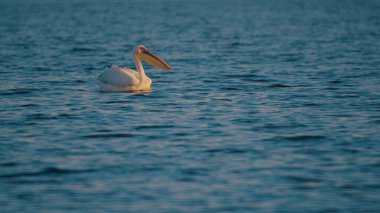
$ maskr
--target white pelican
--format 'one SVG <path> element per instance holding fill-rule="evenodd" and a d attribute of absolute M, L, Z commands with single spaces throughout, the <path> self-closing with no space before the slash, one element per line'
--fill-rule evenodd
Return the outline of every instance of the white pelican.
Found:
<path fill-rule="evenodd" d="M 142 66 L 141 60 L 142 60 L 157 68 L 164 70 L 172 70 L 172 67 L 162 59 L 151 52 L 145 47 L 140 45 L 135 48 L 133 56 L 137 70 L 137 72 L 131 69 L 125 68 L 120 67 L 116 65 L 113 65 L 109 68 L 97 78 L 99 85 L 102 91 L 108 92 L 137 91 L 150 91 L 150 87 L 152 80 L 148 77 L 146 75 Z"/>

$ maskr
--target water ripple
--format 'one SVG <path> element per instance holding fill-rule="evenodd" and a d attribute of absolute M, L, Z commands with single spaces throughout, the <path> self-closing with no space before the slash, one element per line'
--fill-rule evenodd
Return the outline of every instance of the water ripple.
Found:
<path fill-rule="evenodd" d="M 82 138 L 128 138 L 135 137 L 136 135 L 129 133 L 104 133 L 100 134 L 93 134 L 83 135 Z"/>
<path fill-rule="evenodd" d="M 325 136 L 319 135 L 293 135 L 289 136 L 285 136 L 281 137 L 287 140 L 294 141 L 299 141 L 316 140 L 321 140 L 326 138 Z"/>
<path fill-rule="evenodd" d="M 31 172 L 13 173 L 4 175 L 0 175 L 0 178 L 17 178 L 22 177 L 41 176 L 60 175 L 72 174 L 81 173 L 85 173 L 98 171 L 92 169 L 80 170 L 62 169 L 54 167 L 49 167 L 35 172 Z"/>

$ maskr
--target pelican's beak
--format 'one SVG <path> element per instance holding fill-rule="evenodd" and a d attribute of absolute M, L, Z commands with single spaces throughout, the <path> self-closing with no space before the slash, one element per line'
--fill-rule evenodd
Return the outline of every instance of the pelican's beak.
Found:
<path fill-rule="evenodd" d="M 162 59 L 148 50 L 146 49 L 145 49 L 141 51 L 140 56 L 141 60 L 143 60 L 150 64 L 151 65 L 157 68 L 164 70 L 173 70 L 171 66 Z"/>

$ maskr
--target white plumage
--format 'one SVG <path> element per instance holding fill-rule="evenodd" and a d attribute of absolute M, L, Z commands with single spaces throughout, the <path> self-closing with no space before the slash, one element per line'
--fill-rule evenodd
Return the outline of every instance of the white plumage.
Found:
<path fill-rule="evenodd" d="M 102 90 L 105 91 L 110 92 L 129 91 L 136 87 L 140 82 L 139 77 L 139 73 L 131 69 L 125 68 L 120 67 L 116 65 L 112 65 L 109 69 L 108 67 L 105 72 L 101 74 L 98 78 L 98 83 Z"/>
<path fill-rule="evenodd" d="M 156 67 L 162 69 L 168 70 L 172 70 L 171 66 L 165 62 L 160 58 L 151 52 L 146 48 L 141 45 L 135 48 L 134 54 L 134 58 L 136 66 L 138 71 L 137 72 L 131 69 L 125 68 L 120 67 L 114 64 L 98 77 L 98 84 L 102 91 L 109 92 L 135 91 L 149 91 L 152 80 L 146 76 L 143 68 L 141 62 L 143 60 Z"/>

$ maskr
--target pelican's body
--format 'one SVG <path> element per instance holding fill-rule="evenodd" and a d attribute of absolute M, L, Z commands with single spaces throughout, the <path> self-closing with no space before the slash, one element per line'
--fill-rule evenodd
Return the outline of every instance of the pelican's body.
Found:
<path fill-rule="evenodd" d="M 108 67 L 107 70 L 98 77 L 98 84 L 102 91 L 111 92 L 135 91 L 149 91 L 152 80 L 145 75 L 140 79 L 139 73 L 131 69 L 125 68 L 120 67 L 116 65 L 112 65 L 109 69 Z"/>
<path fill-rule="evenodd" d="M 134 53 L 134 59 L 137 71 L 131 69 L 125 68 L 120 67 L 114 64 L 98 77 L 98 84 L 102 91 L 109 92 L 137 91 L 150 91 L 152 80 L 146 76 L 145 72 L 142 66 L 141 59 L 156 67 L 162 69 L 168 70 L 172 70 L 169 64 L 165 62 L 160 58 L 152 53 L 146 48 L 140 45 L 141 46 L 136 47 Z"/>

